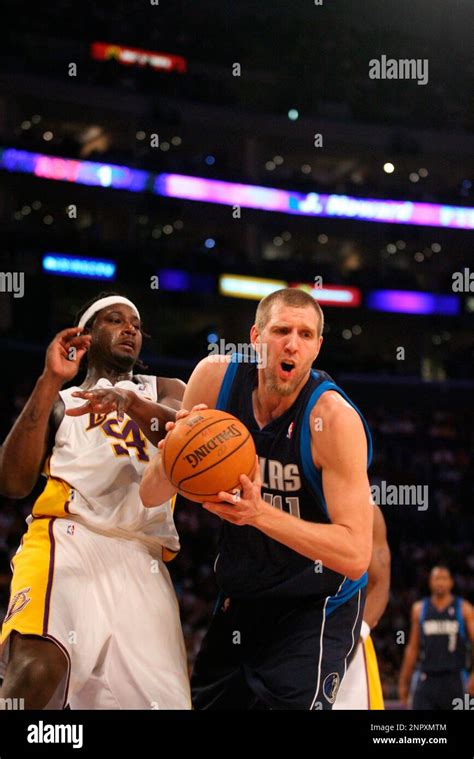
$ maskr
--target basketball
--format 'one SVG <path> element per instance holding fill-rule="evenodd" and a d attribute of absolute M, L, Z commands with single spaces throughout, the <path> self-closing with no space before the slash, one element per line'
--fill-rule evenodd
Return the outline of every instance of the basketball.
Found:
<path fill-rule="evenodd" d="M 221 491 L 231 492 L 241 488 L 239 477 L 243 474 L 251 477 L 255 467 L 256 450 L 252 437 L 246 426 L 231 414 L 218 410 L 206 409 L 191 414 L 178 422 L 166 439 L 163 451 L 163 464 L 166 475 L 170 481 L 184 497 L 196 502 L 211 501 L 215 502 L 219 501 L 217 494 Z"/>

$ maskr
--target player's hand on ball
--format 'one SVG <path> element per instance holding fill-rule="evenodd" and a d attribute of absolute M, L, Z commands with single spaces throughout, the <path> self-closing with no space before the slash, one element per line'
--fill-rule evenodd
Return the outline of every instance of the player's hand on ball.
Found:
<path fill-rule="evenodd" d="M 232 494 L 224 491 L 218 493 L 221 502 L 203 502 L 203 508 L 236 525 L 250 525 L 254 524 L 261 512 L 269 506 L 261 498 L 261 487 L 262 483 L 258 456 L 256 456 L 256 464 L 252 480 L 245 475 L 240 475 L 240 480 L 242 487 L 241 492 Z"/>
<path fill-rule="evenodd" d="M 90 346 L 91 336 L 81 334 L 82 328 L 76 327 L 63 330 L 56 335 L 48 347 L 46 354 L 45 365 L 45 373 L 62 383 L 73 379 L 79 370 L 80 362 Z"/>
<path fill-rule="evenodd" d="M 70 416 L 80 416 L 87 413 L 102 414 L 107 414 L 117 410 L 117 417 L 119 421 L 123 421 L 124 416 L 130 406 L 132 398 L 132 392 L 124 389 L 108 388 L 100 388 L 95 390 L 85 391 L 75 391 L 71 396 L 84 399 L 86 403 L 79 407 L 67 410 L 65 413 Z"/>
<path fill-rule="evenodd" d="M 190 411 L 186 409 L 182 408 L 176 413 L 175 422 L 167 422 L 165 426 L 167 433 L 170 433 L 175 427 L 177 422 L 186 417 L 190 414 L 194 412 L 203 410 L 208 408 L 206 404 L 201 403 L 201 404 L 194 405 Z M 158 442 L 158 448 L 162 450 L 165 444 L 166 436 Z"/>

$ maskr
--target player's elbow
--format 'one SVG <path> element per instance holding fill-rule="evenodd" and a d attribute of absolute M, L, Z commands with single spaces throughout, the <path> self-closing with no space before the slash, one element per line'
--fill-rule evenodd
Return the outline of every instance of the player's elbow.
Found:
<path fill-rule="evenodd" d="M 145 495 L 140 494 L 141 502 L 145 508 L 151 508 L 159 506 L 166 502 L 167 498 L 165 497 L 161 497 L 158 495 L 153 495 L 152 497 Z"/>
<path fill-rule="evenodd" d="M 148 501 L 147 500 L 142 498 L 142 503 L 145 508 L 152 508 L 161 505 L 160 503 Z"/>
<path fill-rule="evenodd" d="M 6 498 L 14 500 L 20 500 L 25 498 L 30 495 L 31 491 L 26 489 L 12 488 L 11 489 L 7 488 L 0 487 L 0 496 Z"/>
<path fill-rule="evenodd" d="M 367 571 L 367 565 L 360 563 L 355 563 L 349 565 L 345 573 L 348 579 L 355 581 L 359 580 L 363 574 Z"/>
<path fill-rule="evenodd" d="M 370 562 L 370 552 L 369 554 L 364 550 L 353 555 L 347 565 L 345 575 L 351 580 L 358 580 L 368 569 Z"/>
<path fill-rule="evenodd" d="M 142 503 L 145 508 L 150 508 L 154 506 L 160 505 L 157 499 L 157 493 L 152 493 L 151 489 L 147 483 L 142 482 L 139 489 L 139 495 Z"/>
<path fill-rule="evenodd" d="M 139 495 L 142 503 L 145 508 L 150 508 L 158 506 L 166 502 L 170 496 L 168 492 L 164 492 L 164 489 L 158 485 L 153 484 L 151 481 L 143 479 L 139 489 Z"/>
<path fill-rule="evenodd" d="M 339 561 L 333 565 L 333 569 L 350 580 L 358 581 L 367 570 L 368 564 L 362 562 L 356 558 L 351 558 L 347 557 L 344 561 Z"/>
<path fill-rule="evenodd" d="M 39 471 L 24 463 L 21 456 L 14 455 L 12 448 L 4 445 L 0 447 L 0 496 L 12 499 L 21 499 L 27 497 L 33 490 L 38 477 Z"/>
<path fill-rule="evenodd" d="M 142 503 L 145 508 L 151 508 L 154 504 L 147 497 L 145 493 L 143 493 L 140 489 L 140 499 Z"/>
<path fill-rule="evenodd" d="M 11 499 L 22 499 L 27 497 L 33 491 L 34 483 L 31 484 L 23 480 L 18 479 L 16 480 L 0 476 L 0 496 Z"/>

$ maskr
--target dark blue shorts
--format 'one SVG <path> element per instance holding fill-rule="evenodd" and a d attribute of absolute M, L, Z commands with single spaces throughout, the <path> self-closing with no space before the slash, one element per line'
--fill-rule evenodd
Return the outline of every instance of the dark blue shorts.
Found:
<path fill-rule="evenodd" d="M 350 599 L 327 614 L 326 599 L 303 598 L 293 599 L 219 599 L 214 616 L 197 658 L 191 680 L 193 703 L 196 709 L 241 709 L 330 710 L 333 704 L 351 654 L 359 637 L 365 598 L 365 587 Z"/>
<path fill-rule="evenodd" d="M 413 696 L 412 710 L 453 710 L 455 699 L 463 699 L 466 692 L 465 681 L 465 677 L 463 671 L 456 671 L 452 672 L 428 673 L 420 672 L 416 674 L 416 683 Z"/>

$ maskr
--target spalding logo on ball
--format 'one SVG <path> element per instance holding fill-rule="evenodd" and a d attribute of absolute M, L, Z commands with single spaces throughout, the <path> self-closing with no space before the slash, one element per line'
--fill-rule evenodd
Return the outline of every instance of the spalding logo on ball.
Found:
<path fill-rule="evenodd" d="M 167 436 L 162 455 L 164 469 L 167 477 L 177 490 L 188 499 L 197 502 L 209 501 L 214 502 L 220 501 L 217 495 L 220 491 L 235 492 L 241 489 L 240 475 L 244 474 L 252 478 L 256 461 L 256 452 L 253 439 L 246 426 L 229 413 L 211 409 L 206 409 L 189 415 L 177 422 L 175 427 Z"/>

